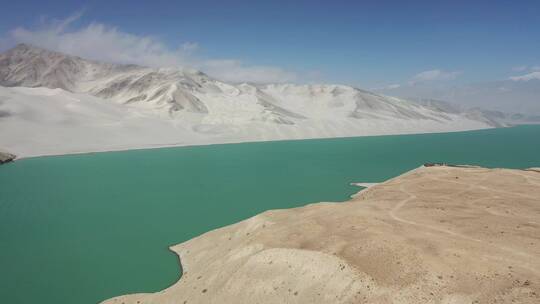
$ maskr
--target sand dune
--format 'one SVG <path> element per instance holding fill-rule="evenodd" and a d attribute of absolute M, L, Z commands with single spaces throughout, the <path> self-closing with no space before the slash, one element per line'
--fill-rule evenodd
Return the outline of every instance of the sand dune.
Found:
<path fill-rule="evenodd" d="M 485 123 L 454 115 L 451 120 L 417 119 L 378 119 L 334 118 L 311 120 L 301 119 L 293 125 L 250 119 L 249 115 L 237 121 L 236 116 L 245 114 L 236 107 L 237 115 L 213 108 L 218 114 L 208 114 L 201 120 L 200 114 L 184 113 L 182 117 L 172 117 L 158 109 L 146 108 L 136 105 L 114 103 L 83 93 L 74 93 L 59 89 L 14 87 L 8 88 L 0 86 L 0 148 L 22 157 L 46 155 L 159 147 L 275 140 L 395 134 L 403 134 L 459 131 L 489 128 Z M 230 121 L 219 120 L 226 116 Z M 214 106 L 221 104 L 217 101 Z"/>

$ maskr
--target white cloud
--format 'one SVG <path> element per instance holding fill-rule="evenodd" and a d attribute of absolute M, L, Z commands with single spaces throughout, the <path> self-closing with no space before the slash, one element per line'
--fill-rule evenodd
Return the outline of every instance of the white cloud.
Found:
<path fill-rule="evenodd" d="M 516 81 L 523 81 L 536 80 L 540 80 L 540 71 L 535 71 L 537 72 L 533 72 L 519 76 L 514 76 L 510 77 L 511 80 Z"/>
<path fill-rule="evenodd" d="M 65 31 L 55 27 L 48 29 L 34 31 L 23 28 L 17 28 L 11 32 L 12 37 L 17 43 L 22 42 L 86 58 L 118 63 L 134 63 L 153 67 L 176 66 L 180 66 L 185 63 L 183 49 L 170 50 L 163 44 L 151 37 L 145 36 L 138 36 L 120 31 L 116 28 L 97 23 L 92 23 L 85 27 L 74 31 Z"/>
<path fill-rule="evenodd" d="M 199 47 L 198 43 L 194 42 L 186 42 L 181 45 L 181 46 L 184 51 L 189 53 L 197 51 L 199 48 Z"/>
<path fill-rule="evenodd" d="M 512 68 L 512 71 L 521 72 L 526 71 L 528 68 L 528 66 L 524 65 L 520 66 L 516 66 Z"/>
<path fill-rule="evenodd" d="M 512 68 L 512 71 L 518 72 L 533 71 L 540 71 L 540 66 L 533 66 L 527 65 L 523 65 L 521 66 L 517 66 Z"/>
<path fill-rule="evenodd" d="M 428 82 L 442 81 L 447 80 L 452 80 L 459 76 L 462 72 L 454 71 L 447 71 L 436 69 L 421 72 L 413 76 L 407 83 L 403 84 L 396 83 L 380 87 L 372 88 L 372 90 L 377 91 L 404 89 Z"/>
<path fill-rule="evenodd" d="M 370 88 L 370 90 L 375 91 L 394 90 L 402 87 L 402 85 L 400 84 L 390 84 L 388 85 L 383 86 L 379 87 L 376 87 Z"/>
<path fill-rule="evenodd" d="M 294 81 L 298 78 L 295 73 L 289 72 L 277 67 L 265 66 L 246 66 L 241 61 L 235 60 L 208 60 L 203 63 L 202 69 L 220 79 L 226 79 L 233 82 L 241 82 L 245 81 L 254 82 L 287 82 Z"/>
<path fill-rule="evenodd" d="M 30 29 L 19 27 L 12 30 L 6 39 L 12 43 L 25 43 L 90 59 L 116 63 L 130 63 L 153 67 L 190 67 L 202 70 L 212 76 L 222 80 L 238 82 L 246 81 L 251 82 L 280 82 L 293 81 L 297 79 L 297 74 L 278 67 L 266 66 L 248 65 L 239 60 L 233 59 L 206 59 L 195 56 L 200 46 L 195 42 L 186 42 L 176 48 L 171 49 L 156 37 L 128 33 L 109 25 L 94 22 L 82 27 L 75 28 L 72 24 L 82 16 L 82 11 L 63 20 L 45 21 L 38 29 Z M 7 44 L 5 40 L 0 43 Z"/>
<path fill-rule="evenodd" d="M 385 87 L 388 89 L 396 89 L 401 87 L 401 85 L 399 84 L 392 84 Z"/>
<path fill-rule="evenodd" d="M 417 74 L 413 77 L 409 83 L 410 85 L 414 85 L 418 83 L 428 82 L 431 81 L 452 80 L 454 79 L 461 74 L 461 72 L 455 71 L 445 71 L 437 69 L 433 69 L 435 70 L 430 70 L 421 72 Z"/>

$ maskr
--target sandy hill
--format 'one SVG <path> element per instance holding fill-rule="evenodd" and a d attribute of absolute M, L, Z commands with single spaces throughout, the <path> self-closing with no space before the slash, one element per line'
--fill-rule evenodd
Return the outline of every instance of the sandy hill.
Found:
<path fill-rule="evenodd" d="M 154 294 L 137 294 L 113 298 L 103 303 L 377 303 L 540 303 L 540 174 L 534 171 L 475 168 L 423 167 L 360 192 L 350 201 L 343 203 L 320 203 L 294 209 L 269 211 L 234 225 L 210 232 L 172 248 L 180 257 L 185 273 L 179 281 L 169 288 Z"/>

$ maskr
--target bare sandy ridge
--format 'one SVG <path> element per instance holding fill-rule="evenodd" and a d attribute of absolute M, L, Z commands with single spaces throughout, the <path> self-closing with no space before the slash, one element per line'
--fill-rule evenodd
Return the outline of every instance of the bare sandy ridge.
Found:
<path fill-rule="evenodd" d="M 181 257 L 184 274 L 178 283 L 158 293 L 128 295 L 110 299 L 103 303 L 359 303 L 540 303 L 540 173 L 535 171 L 498 169 L 442 167 L 422 167 L 362 191 L 346 203 L 319 203 L 293 209 L 268 211 L 242 222 L 210 232 L 171 248 Z"/>

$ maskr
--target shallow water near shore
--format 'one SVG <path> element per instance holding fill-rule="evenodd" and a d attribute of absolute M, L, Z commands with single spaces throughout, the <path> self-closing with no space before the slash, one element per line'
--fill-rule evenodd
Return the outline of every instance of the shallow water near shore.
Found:
<path fill-rule="evenodd" d="M 155 149 L 32 158 L 0 166 L 0 297 L 4 303 L 95 303 L 117 295 L 136 292 L 154 292 L 172 285 L 179 277 L 181 272 L 177 258 L 167 246 L 185 241 L 204 232 L 236 222 L 269 209 L 294 207 L 321 201 L 343 201 L 358 190 L 350 182 L 380 182 L 429 162 L 445 162 L 455 164 L 470 164 L 492 167 L 523 168 L 540 166 L 540 126 L 520 126 L 511 128 L 454 133 L 389 136 L 253 143 Z"/>

